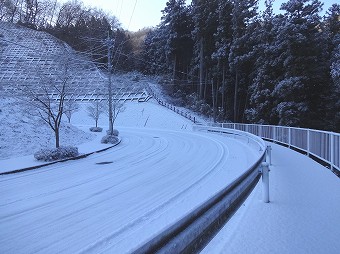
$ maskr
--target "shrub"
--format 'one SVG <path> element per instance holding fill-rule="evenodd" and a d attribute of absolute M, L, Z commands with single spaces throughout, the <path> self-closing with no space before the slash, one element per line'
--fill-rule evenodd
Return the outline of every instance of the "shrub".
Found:
<path fill-rule="evenodd" d="M 91 127 L 90 130 L 92 132 L 102 132 L 103 129 L 100 127 Z"/>
<path fill-rule="evenodd" d="M 119 131 L 117 129 L 113 129 L 112 135 L 110 132 L 110 130 L 107 130 L 107 135 L 111 135 L 118 137 L 119 135 Z"/>
<path fill-rule="evenodd" d="M 75 157 L 79 155 L 78 148 L 76 147 L 68 146 L 64 146 L 66 147 L 62 147 L 51 149 L 42 149 L 38 151 L 34 154 L 35 159 L 43 161 L 52 161 Z"/>
<path fill-rule="evenodd" d="M 101 141 L 101 143 L 106 144 L 116 144 L 119 140 L 117 136 L 111 135 L 107 135 L 103 137 Z"/>

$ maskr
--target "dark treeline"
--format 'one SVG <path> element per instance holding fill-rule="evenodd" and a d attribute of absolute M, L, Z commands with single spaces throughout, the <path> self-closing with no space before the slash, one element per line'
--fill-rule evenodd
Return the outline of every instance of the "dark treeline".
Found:
<path fill-rule="evenodd" d="M 339 23 L 340 5 L 334 4 L 321 18 L 322 3 L 316 0 L 291 0 L 281 5 L 282 14 L 273 14 L 271 0 L 266 1 L 266 9 L 259 14 L 257 0 L 193 0 L 191 6 L 186 6 L 184 0 L 169 0 L 163 11 L 162 20 L 158 27 L 150 32 L 145 41 L 144 58 L 149 64 L 145 66 L 145 71 L 152 74 L 163 74 L 167 76 L 165 84 L 180 102 L 202 112 L 209 113 L 218 121 L 227 121 L 295 126 L 340 131 L 340 84 L 339 80 L 340 68 Z"/>
<path fill-rule="evenodd" d="M 101 10 L 85 7 L 81 1 L 73 0 L 62 4 L 55 0 L 0 0 L 0 20 L 16 23 L 32 28 L 46 31 L 66 42 L 77 50 L 85 53 L 104 68 L 107 61 L 107 41 L 108 37 L 114 40 L 113 56 L 112 61 L 115 70 L 131 71 L 138 70 L 147 74 L 163 75 L 164 79 L 163 85 L 172 96 L 181 104 L 211 116 L 217 121 L 227 121 L 295 126 L 329 130 L 340 131 L 340 20 L 340 4 L 334 4 L 321 18 L 322 3 L 317 0 L 291 0 L 281 5 L 282 14 L 274 14 L 272 8 L 272 0 L 266 0 L 266 9 L 259 13 L 257 0 L 193 0 L 191 5 L 187 6 L 184 0 L 169 0 L 164 8 L 161 23 L 154 29 L 145 29 L 135 33 L 131 33 L 122 29 L 117 19 Z"/>

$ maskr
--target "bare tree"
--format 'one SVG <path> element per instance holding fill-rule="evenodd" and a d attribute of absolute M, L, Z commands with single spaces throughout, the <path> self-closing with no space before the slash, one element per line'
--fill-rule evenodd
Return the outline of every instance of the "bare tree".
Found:
<path fill-rule="evenodd" d="M 19 0 L 14 1 L 12 0 L 0 0 L 0 20 L 13 22 L 14 20 L 15 15 L 17 12 L 18 8 L 18 4 Z"/>
<path fill-rule="evenodd" d="M 98 127 L 98 121 L 100 116 L 104 111 L 104 109 L 102 101 L 93 101 L 95 102 L 91 102 L 91 103 L 87 108 L 88 115 L 93 119 L 95 120 L 96 127 Z"/>
<path fill-rule="evenodd" d="M 83 13 L 87 11 L 88 10 L 85 10 L 82 2 L 77 0 L 73 0 L 75 1 L 69 1 L 63 4 L 60 9 L 58 14 L 57 23 L 58 25 L 66 27 L 70 27 L 71 25 L 75 25 L 76 21 L 80 19 L 82 17 Z"/>
<path fill-rule="evenodd" d="M 113 130 L 113 127 L 116 120 L 119 114 L 125 111 L 126 107 L 124 106 L 124 102 L 120 100 L 119 101 L 119 96 L 114 96 L 116 97 L 112 99 L 112 121 L 110 126 L 112 126 L 112 129 L 109 129 L 109 132 L 111 132 L 111 134 L 108 135 L 110 135 L 112 134 Z M 106 111 L 109 116 L 109 103 L 107 103 L 107 107 Z"/>
<path fill-rule="evenodd" d="M 79 109 L 79 105 L 74 99 L 68 98 L 64 103 L 64 114 L 65 114 L 67 118 L 69 123 L 71 122 L 71 118 L 73 113 L 77 112 Z"/>
<path fill-rule="evenodd" d="M 58 67 L 53 70 L 54 71 L 41 69 L 35 71 L 38 73 L 39 79 L 38 84 L 33 85 L 31 84 L 24 84 L 20 86 L 20 95 L 25 103 L 30 115 L 39 117 L 44 122 L 53 130 L 55 138 L 55 145 L 57 149 L 60 145 L 60 138 L 59 133 L 62 116 L 65 112 L 65 101 L 68 95 L 68 91 L 70 83 L 73 57 L 69 54 L 60 54 L 63 56 L 56 61 Z"/>

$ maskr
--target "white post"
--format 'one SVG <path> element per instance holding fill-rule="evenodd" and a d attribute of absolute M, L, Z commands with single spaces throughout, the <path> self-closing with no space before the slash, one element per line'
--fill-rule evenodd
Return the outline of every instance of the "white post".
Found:
<path fill-rule="evenodd" d="M 311 130 L 307 129 L 307 156 L 309 156 L 310 152 L 310 131 Z"/>
<path fill-rule="evenodd" d="M 333 172 L 334 162 L 334 152 L 335 154 L 334 139 L 335 136 L 332 132 L 330 135 L 330 155 L 331 169 Z"/>
<path fill-rule="evenodd" d="M 261 165 L 263 189 L 263 202 L 267 203 L 271 202 L 269 200 L 269 164 L 267 162 L 263 162 Z"/>
<path fill-rule="evenodd" d="M 258 125 L 258 136 L 261 137 L 262 137 L 262 128 L 263 126 L 262 125 Z"/>
<path fill-rule="evenodd" d="M 270 145 L 268 145 L 266 151 L 267 156 L 269 163 L 269 165 L 272 165 L 272 151 L 271 153 L 272 149 Z"/>

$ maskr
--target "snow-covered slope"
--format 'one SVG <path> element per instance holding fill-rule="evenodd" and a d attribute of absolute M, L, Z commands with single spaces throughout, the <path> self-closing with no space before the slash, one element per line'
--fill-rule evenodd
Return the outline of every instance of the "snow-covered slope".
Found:
<path fill-rule="evenodd" d="M 54 147 L 55 141 L 54 134 L 50 127 L 49 127 L 40 120 L 24 113 L 24 109 L 20 108 L 20 103 L 18 106 L 18 101 L 14 99 L 1 97 L 0 100 L 0 120 L 1 124 L 0 133 L 0 160 L 27 155 L 31 155 L 38 150 L 42 148 Z M 74 126 L 64 121 L 61 127 L 61 144 L 74 146 L 92 140 L 96 135 L 82 131 Z"/>
<path fill-rule="evenodd" d="M 27 28 L 11 23 L 0 21 L 1 50 L 0 51 L 0 92 L 10 94 L 23 86 L 33 87 L 35 89 L 39 89 L 44 82 L 47 76 L 55 76 L 65 61 L 70 66 L 68 71 L 70 75 L 69 82 L 71 84 L 69 89 L 75 96 L 80 93 L 87 93 L 102 90 L 106 81 L 104 74 L 99 71 L 94 64 L 91 63 L 89 59 L 82 57 L 74 52 L 68 45 L 45 32 L 38 31 Z"/>
<path fill-rule="evenodd" d="M 0 161 L 6 159 L 13 157 L 18 157 L 27 155 L 31 155 L 40 148 L 53 147 L 55 142 L 53 131 L 44 123 L 40 119 L 35 119 L 24 113 L 24 109 L 20 108 L 20 104 L 14 99 L 1 97 L 0 102 L 0 119 L 1 123 L 0 134 Z M 119 130 L 122 127 L 141 127 L 180 130 L 192 130 L 191 122 L 184 118 L 180 117 L 173 112 L 164 108 L 151 100 L 150 103 L 125 102 L 125 111 L 119 114 L 115 124 Z M 63 123 L 61 127 L 61 145 L 72 145 L 74 146 L 88 142 L 95 139 L 96 135 L 89 132 L 89 128 L 95 126 L 95 122 L 92 118 L 88 116 L 86 109 L 89 104 L 88 102 L 79 103 L 80 110 L 73 114 L 71 120 L 71 124 L 67 124 L 67 118 L 63 119 Z M 108 115 L 102 114 L 99 120 L 99 126 L 104 128 L 103 133 L 96 134 L 103 136 L 108 125 Z"/>

